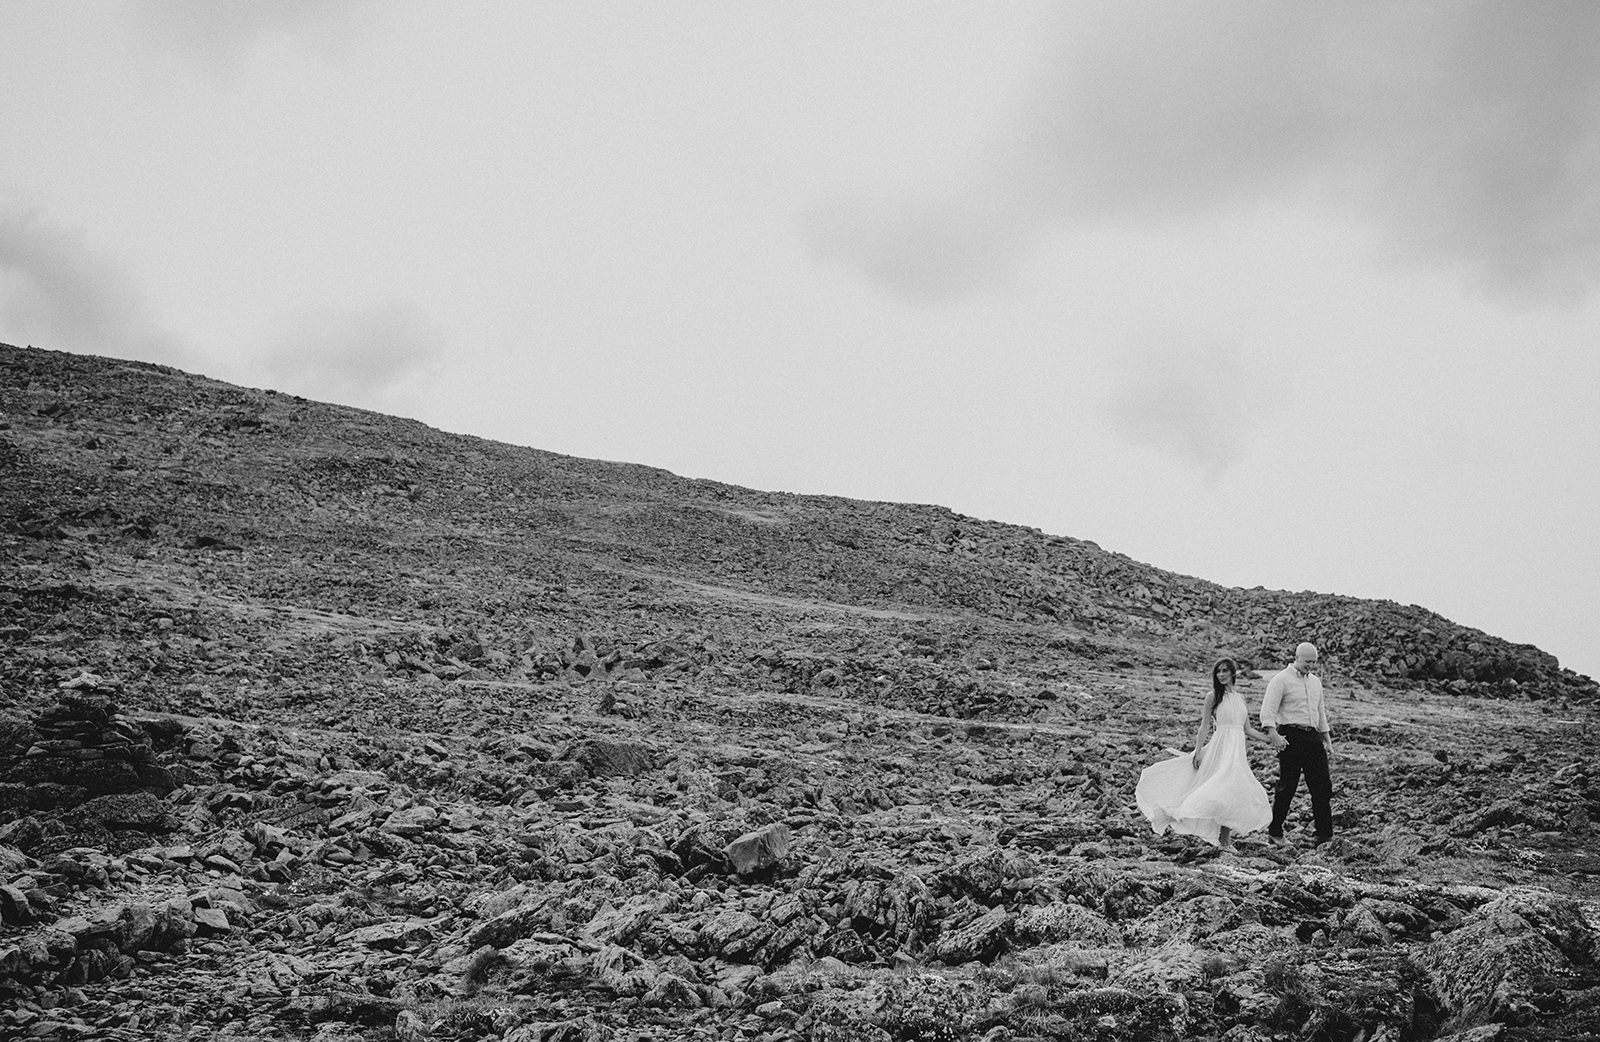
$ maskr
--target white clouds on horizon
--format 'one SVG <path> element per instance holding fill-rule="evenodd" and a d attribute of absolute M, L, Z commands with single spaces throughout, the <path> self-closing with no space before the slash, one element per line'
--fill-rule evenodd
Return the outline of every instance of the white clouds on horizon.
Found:
<path fill-rule="evenodd" d="M 320 398 L 356 404 L 374 404 L 383 395 L 414 376 L 425 374 L 441 355 L 442 336 L 425 313 L 401 301 L 364 308 L 318 307 L 303 310 L 262 356 L 262 368 L 278 388 Z"/>
<path fill-rule="evenodd" d="M 162 362 L 187 367 L 195 365 L 196 355 L 178 338 L 162 330 L 149 315 L 129 273 L 113 259 L 94 250 L 82 234 L 56 224 L 37 209 L 13 199 L 0 199 L 0 333 L 20 342 L 60 350 Z"/>
<path fill-rule="evenodd" d="M 441 352 L 442 337 L 432 321 L 416 306 L 398 301 L 363 307 L 300 307 L 292 310 L 280 334 L 263 345 L 261 335 L 244 337 L 248 349 L 228 355 L 199 351 L 185 338 L 169 331 L 151 314 L 133 278 L 117 260 L 94 249 L 85 235 L 51 220 L 43 211 L 13 199 L 0 198 L 0 340 L 48 349 L 150 361 L 235 380 L 265 377 L 285 390 L 354 404 L 377 405 L 407 380 L 426 373 Z"/>
<path fill-rule="evenodd" d="M 817 254 L 848 264 L 896 295 L 924 303 L 981 291 L 1002 280 L 1044 239 L 1074 228 L 1187 220 L 1271 200 L 1300 205 L 1369 227 L 1390 259 L 1449 270 L 1470 287 L 1516 304 L 1572 301 L 1591 291 L 1600 270 L 1600 59 L 1600 4 L 1509 6 L 1482 0 L 1415 0 L 1400 4 L 1266 5 L 1238 0 L 1158 8 L 1120 1 L 1076 4 L 1062 13 L 1061 46 L 1032 96 L 945 198 L 889 201 L 832 200 L 807 217 Z"/>

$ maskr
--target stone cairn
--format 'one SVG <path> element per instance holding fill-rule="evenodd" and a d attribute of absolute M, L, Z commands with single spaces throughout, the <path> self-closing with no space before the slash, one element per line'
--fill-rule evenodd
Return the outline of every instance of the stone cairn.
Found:
<path fill-rule="evenodd" d="M 127 876 L 126 859 L 113 858 L 94 846 L 71 846 L 72 839 L 90 836 L 93 828 L 128 826 L 144 832 L 165 831 L 170 824 L 159 796 L 174 789 L 172 775 L 158 763 L 147 729 L 122 715 L 110 695 L 117 685 L 87 673 L 61 684 L 59 697 L 30 724 L 11 728 L 0 740 L 0 873 L 0 1008 L 10 1008 L 50 987 L 77 987 L 108 977 L 128 977 L 143 952 L 183 951 L 188 939 L 221 915 L 181 894 L 161 900 L 123 900 L 57 919 L 62 901 L 78 891 L 106 890 Z M 39 1014 L 24 1011 L 0 1020 L 0 1037 L 8 1037 Z M 30 811 L 53 823 L 58 833 L 53 853 L 36 851 L 46 829 Z"/>
<path fill-rule="evenodd" d="M 164 795 L 174 787 L 172 775 L 158 763 L 150 737 L 143 727 L 122 715 L 110 694 L 116 686 L 88 673 L 61 684 L 62 694 L 32 724 L 38 737 L 27 749 L 17 770 L 18 779 L 32 788 L 34 806 L 54 804 L 58 808 L 100 795 L 148 790 Z"/>

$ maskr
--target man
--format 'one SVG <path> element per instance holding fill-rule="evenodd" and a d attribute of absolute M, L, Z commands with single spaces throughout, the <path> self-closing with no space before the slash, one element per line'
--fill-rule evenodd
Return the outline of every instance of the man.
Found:
<path fill-rule="evenodd" d="M 1259 709 L 1261 725 L 1279 755 L 1279 770 L 1272 815 L 1268 830 L 1269 842 L 1279 846 L 1288 845 L 1283 835 L 1284 825 L 1303 773 L 1312 804 L 1316 846 L 1333 838 L 1329 761 L 1332 753 L 1330 731 L 1321 680 L 1310 671 L 1317 665 L 1318 651 L 1312 643 L 1300 643 L 1293 663 L 1271 678 Z"/>

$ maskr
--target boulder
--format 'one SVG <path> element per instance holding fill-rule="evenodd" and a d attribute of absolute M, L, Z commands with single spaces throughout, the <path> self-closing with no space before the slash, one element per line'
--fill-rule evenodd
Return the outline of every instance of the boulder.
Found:
<path fill-rule="evenodd" d="M 742 960 L 758 950 L 765 943 L 770 929 L 753 915 L 742 911 L 730 910 L 717 914 L 701 928 L 700 938 L 708 949 L 729 960 Z"/>
<path fill-rule="evenodd" d="M 781 864 L 788 849 L 792 833 L 787 825 L 777 822 L 744 834 L 729 842 L 723 852 L 730 866 L 740 875 L 749 875 Z"/>
<path fill-rule="evenodd" d="M 656 759 L 654 750 L 641 743 L 593 738 L 574 742 L 566 751 L 563 759 L 582 764 L 593 775 L 597 777 L 638 775 L 654 768 Z"/>
<path fill-rule="evenodd" d="M 941 936 L 935 947 L 936 957 L 950 965 L 976 961 L 989 961 L 1009 949 L 1014 931 L 1014 918 L 1004 907 L 996 907 L 959 929 Z"/>
<path fill-rule="evenodd" d="M 162 832 L 171 830 L 175 824 L 162 801 L 148 790 L 103 795 L 91 799 L 74 809 L 71 815 L 72 822 L 80 826 L 99 825 L 114 831 L 132 830 L 146 832 Z"/>
<path fill-rule="evenodd" d="M 634 897 L 619 908 L 602 910 L 585 926 L 583 932 L 599 943 L 627 945 L 653 921 L 660 909 L 656 899 L 646 896 Z"/>
<path fill-rule="evenodd" d="M 1544 892 L 1514 891 L 1485 904 L 1470 915 L 1462 927 L 1425 947 L 1416 957 L 1417 964 L 1429 974 L 1434 990 L 1460 1026 L 1471 1026 L 1497 1021 L 1518 1025 L 1531 1023 L 1541 1014 L 1536 998 L 1559 988 L 1562 981 L 1594 970 L 1597 940 L 1577 901 Z"/>
<path fill-rule="evenodd" d="M 393 812 L 380 827 L 381 831 L 402 836 L 413 837 L 437 828 L 440 822 L 440 816 L 434 808 L 426 806 L 414 806 Z"/>
<path fill-rule="evenodd" d="M 469 949 L 476 950 L 485 947 L 501 949 L 516 941 L 547 929 L 550 922 L 550 910 L 541 902 L 511 909 L 477 924 L 467 933 L 464 942 Z"/>
<path fill-rule="evenodd" d="M 1026 907 L 1018 912 L 1015 925 L 1016 938 L 1019 945 L 1039 945 L 1069 942 L 1084 948 L 1121 948 L 1124 943 L 1124 935 L 1116 925 L 1098 912 L 1074 903 L 1059 902 L 1047 905 Z"/>

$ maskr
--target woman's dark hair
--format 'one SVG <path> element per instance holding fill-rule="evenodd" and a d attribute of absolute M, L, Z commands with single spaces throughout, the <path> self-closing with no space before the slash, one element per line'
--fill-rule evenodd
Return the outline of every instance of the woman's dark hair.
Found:
<path fill-rule="evenodd" d="M 1226 687 L 1217 675 L 1225 666 L 1237 680 L 1238 671 L 1236 663 L 1230 658 L 1224 657 L 1215 663 L 1212 670 L 1212 676 L 1214 692 L 1214 697 L 1211 707 L 1214 714 L 1226 691 Z"/>

